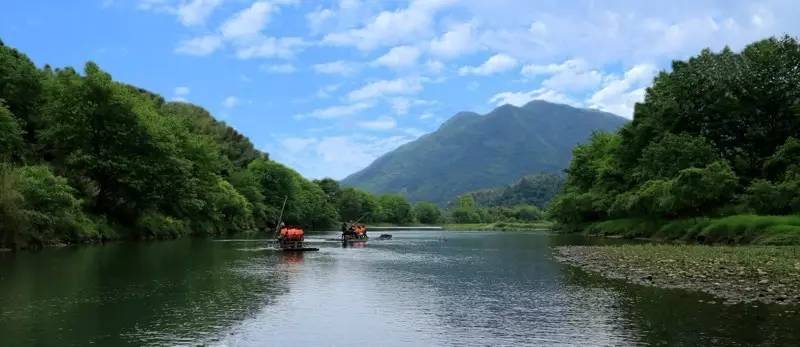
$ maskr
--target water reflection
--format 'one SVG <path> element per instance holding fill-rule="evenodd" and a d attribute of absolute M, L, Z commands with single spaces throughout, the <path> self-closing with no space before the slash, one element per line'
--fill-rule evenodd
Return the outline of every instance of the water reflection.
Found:
<path fill-rule="evenodd" d="M 397 232 L 391 241 L 371 241 L 354 248 L 323 240 L 333 235 L 308 238 L 320 252 L 282 252 L 266 247 L 262 241 L 240 240 L 213 241 L 196 239 L 148 243 L 123 243 L 94 247 L 80 247 L 3 256 L 0 265 L 0 345 L 210 345 L 243 346 L 283 345 L 304 346 L 333 345 L 716 345 L 798 345 L 800 320 L 790 307 L 710 304 L 706 295 L 636 286 L 602 278 L 553 261 L 552 246 L 568 243 L 619 242 L 535 233 L 485 233 Z"/>

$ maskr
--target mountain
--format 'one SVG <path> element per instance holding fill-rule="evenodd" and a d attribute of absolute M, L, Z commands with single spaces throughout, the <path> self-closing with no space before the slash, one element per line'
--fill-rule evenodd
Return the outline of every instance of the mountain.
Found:
<path fill-rule="evenodd" d="M 592 132 L 599 130 L 614 131 L 628 121 L 624 118 L 609 113 L 540 101 L 533 101 L 521 107 L 503 105 L 484 115 L 468 112 L 460 112 L 441 125 L 439 129 L 382 156 L 366 168 L 345 178 L 341 185 L 357 187 L 374 193 L 399 192 L 414 201 L 426 200 L 443 204 L 462 193 L 506 185 L 519 179 L 523 176 L 542 172 L 559 173 L 570 163 L 572 147 L 588 139 Z"/>

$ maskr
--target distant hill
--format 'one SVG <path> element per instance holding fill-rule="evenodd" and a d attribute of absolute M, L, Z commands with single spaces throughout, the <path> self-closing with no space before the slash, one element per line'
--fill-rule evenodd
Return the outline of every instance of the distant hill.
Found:
<path fill-rule="evenodd" d="M 533 101 L 522 107 L 507 105 L 501 106 L 485 115 L 468 112 L 460 112 L 441 125 L 439 129 L 380 157 L 366 168 L 344 179 L 341 185 L 357 187 L 374 193 L 399 192 L 414 201 L 426 200 L 443 204 L 462 193 L 506 185 L 519 179 L 523 176 L 543 172 L 558 173 L 567 167 L 571 159 L 571 150 L 575 145 L 588 139 L 591 133 L 598 130 L 614 131 L 628 121 L 623 118 L 609 113 L 540 101 Z"/>
<path fill-rule="evenodd" d="M 493 207 L 500 206 L 509 207 L 522 204 L 533 205 L 543 209 L 558 193 L 561 189 L 564 183 L 564 178 L 558 174 L 548 173 L 525 176 L 512 184 L 500 187 L 485 189 L 465 193 L 462 195 L 468 195 L 472 197 L 478 207 Z M 453 199 L 450 203 L 456 202 Z"/>

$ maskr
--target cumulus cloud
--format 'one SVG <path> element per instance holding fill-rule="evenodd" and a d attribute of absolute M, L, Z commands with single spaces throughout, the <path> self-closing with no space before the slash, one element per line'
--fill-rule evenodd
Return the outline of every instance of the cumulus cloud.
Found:
<path fill-rule="evenodd" d="M 325 74 L 334 74 L 344 76 L 348 76 L 354 74 L 357 70 L 355 63 L 339 60 L 330 62 L 317 64 L 312 66 L 315 72 Z"/>
<path fill-rule="evenodd" d="M 613 77 L 599 90 L 594 93 L 587 101 L 589 107 L 613 113 L 628 118 L 632 118 L 633 110 L 635 103 L 642 101 L 644 97 L 646 86 L 650 84 L 653 78 L 658 72 L 657 68 L 653 65 L 649 64 L 641 64 L 633 67 L 625 72 L 622 77 Z"/>
<path fill-rule="evenodd" d="M 330 84 L 332 85 L 328 85 L 324 86 L 317 91 L 316 96 L 317 98 L 324 99 L 330 98 L 332 93 L 336 92 L 341 86 L 340 84 Z"/>
<path fill-rule="evenodd" d="M 207 55 L 226 45 L 234 48 L 237 57 L 241 59 L 264 58 L 277 58 L 290 59 L 309 44 L 300 37 L 275 37 L 264 35 L 262 32 L 270 20 L 270 16 L 278 10 L 278 5 L 292 3 L 292 1 L 258 1 L 253 3 L 248 7 L 238 12 L 223 22 L 218 30 L 218 34 L 209 34 L 181 42 L 175 51 L 182 54 L 197 55 Z"/>
<path fill-rule="evenodd" d="M 179 44 L 175 51 L 176 53 L 199 56 L 203 56 L 211 54 L 221 47 L 223 43 L 221 37 L 214 35 L 208 35 L 182 41 Z"/>
<path fill-rule="evenodd" d="M 186 86 L 179 86 L 175 88 L 174 87 L 172 101 L 186 102 L 187 101 L 187 97 L 190 93 L 190 88 Z"/>
<path fill-rule="evenodd" d="M 181 23 L 187 26 L 192 26 L 204 24 L 206 20 L 222 2 L 222 0 L 193 0 L 191 1 L 183 2 L 177 9 L 177 14 Z"/>
<path fill-rule="evenodd" d="M 185 96 L 189 94 L 190 92 L 190 88 L 185 86 L 179 86 L 174 89 L 174 94 L 178 96 Z"/>
<path fill-rule="evenodd" d="M 292 137 L 288 137 L 281 140 L 281 146 L 288 151 L 292 153 L 300 152 L 305 150 L 317 142 L 317 139 L 313 138 Z"/>
<path fill-rule="evenodd" d="M 430 52 L 435 56 L 445 59 L 451 59 L 473 51 L 477 49 L 477 42 L 474 36 L 474 24 L 470 22 L 455 24 L 446 32 L 439 37 L 434 39 L 430 43 Z"/>
<path fill-rule="evenodd" d="M 286 63 L 287 64 L 281 64 L 261 65 L 259 68 L 261 71 L 273 74 L 290 74 L 296 71 L 296 67 L 294 65 Z"/>
<path fill-rule="evenodd" d="M 300 119 L 308 118 L 327 119 L 334 119 L 353 115 L 373 107 L 373 104 L 365 102 L 359 102 L 352 104 L 331 106 L 329 107 L 316 109 L 306 114 L 300 114 L 294 117 Z"/>
<path fill-rule="evenodd" d="M 240 103 L 240 99 L 234 96 L 227 96 L 223 101 L 223 106 L 226 108 L 230 109 L 235 107 L 239 105 Z"/>
<path fill-rule="evenodd" d="M 428 60 L 425 64 L 428 73 L 435 75 L 441 74 L 446 66 L 441 61 L 435 60 Z"/>
<path fill-rule="evenodd" d="M 420 78 L 399 78 L 392 80 L 381 80 L 369 83 L 358 89 L 351 91 L 348 95 L 349 100 L 364 100 L 378 97 L 394 95 L 406 95 L 415 94 L 422 91 L 423 87 Z"/>
<path fill-rule="evenodd" d="M 601 84 L 604 78 L 604 74 L 598 70 L 590 68 L 588 63 L 582 59 L 571 59 L 559 64 L 537 65 L 524 65 L 521 72 L 524 76 L 531 77 L 536 77 L 540 75 L 551 75 L 541 83 L 543 87 L 564 92 L 579 92 L 595 88 Z"/>
<path fill-rule="evenodd" d="M 454 3 L 456 0 L 412 0 L 408 7 L 394 11 L 383 11 L 371 19 L 363 27 L 328 34 L 323 37 L 323 42 L 331 45 L 348 46 L 354 46 L 361 50 L 371 50 L 378 47 L 414 42 L 422 38 L 432 35 L 435 14 L 440 10 Z"/>
<path fill-rule="evenodd" d="M 308 23 L 310 29 L 313 35 L 320 32 L 327 22 L 334 18 L 335 12 L 330 9 L 325 8 L 323 9 L 318 9 L 307 14 L 306 15 L 306 19 Z"/>
<path fill-rule="evenodd" d="M 271 58 L 275 57 L 279 58 L 288 59 L 293 57 L 301 50 L 308 45 L 302 38 L 296 37 L 271 37 L 261 36 L 256 38 L 242 42 L 237 44 L 236 52 L 236 56 L 241 59 L 262 58 Z"/>
<path fill-rule="evenodd" d="M 496 94 L 490 98 L 489 102 L 494 104 L 497 106 L 508 104 L 518 106 L 522 106 L 533 100 L 539 100 L 570 105 L 577 107 L 583 106 L 582 104 L 562 93 L 544 88 L 540 88 L 531 91 L 523 92 L 503 92 Z"/>
<path fill-rule="evenodd" d="M 516 67 L 518 63 L 516 59 L 510 56 L 503 54 L 496 54 L 491 57 L 481 65 L 477 66 L 464 66 L 459 69 L 459 75 L 477 75 L 486 76 L 507 71 Z"/>
<path fill-rule="evenodd" d="M 373 63 L 377 65 L 385 66 L 393 69 L 406 68 L 416 65 L 418 59 L 421 54 L 420 49 L 412 46 L 398 46 L 393 48 L 383 55 L 376 59 Z"/>
<path fill-rule="evenodd" d="M 378 137 L 352 136 L 341 136 L 325 137 L 317 144 L 316 153 L 322 161 L 328 168 L 331 175 L 335 178 L 342 178 L 346 175 L 360 169 L 364 168 L 381 155 L 404 144 L 414 139 L 410 136 L 396 135 L 398 136 Z"/>
<path fill-rule="evenodd" d="M 263 1 L 257 1 L 247 8 L 237 13 L 222 24 L 220 31 L 225 38 L 238 38 L 256 35 L 261 32 L 269 21 L 270 15 L 274 10 L 273 4 Z"/>
<path fill-rule="evenodd" d="M 359 122 L 358 125 L 359 127 L 370 130 L 387 130 L 394 129 L 397 124 L 394 118 L 388 117 L 382 117 L 377 119 L 368 121 Z"/>

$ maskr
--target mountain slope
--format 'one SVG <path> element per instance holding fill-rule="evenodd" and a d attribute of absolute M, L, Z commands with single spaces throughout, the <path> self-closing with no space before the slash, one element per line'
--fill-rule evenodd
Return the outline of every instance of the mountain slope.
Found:
<path fill-rule="evenodd" d="M 361 188 L 374 193 L 399 192 L 405 195 L 411 200 L 425 200 L 443 203 L 462 193 L 481 189 L 506 185 L 526 175 L 542 172 L 559 172 L 567 166 L 570 160 L 573 146 L 587 139 L 592 132 L 598 130 L 612 131 L 624 124 L 627 120 L 614 114 L 540 101 L 534 101 L 522 107 L 504 105 L 483 116 L 470 112 L 460 112 L 447 121 L 437 130 L 382 156 L 366 168 L 344 179 L 341 184 Z"/>

